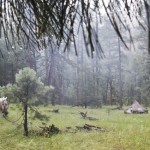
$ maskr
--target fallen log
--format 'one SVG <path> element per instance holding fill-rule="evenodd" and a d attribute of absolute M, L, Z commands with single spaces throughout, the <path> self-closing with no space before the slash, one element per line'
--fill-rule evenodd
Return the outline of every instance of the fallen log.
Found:
<path fill-rule="evenodd" d="M 40 134 L 43 135 L 51 135 L 56 134 L 60 132 L 60 129 L 56 127 L 52 124 L 51 126 L 47 127 L 46 126 L 44 127 L 40 126 L 40 127 L 42 130 Z"/>
<path fill-rule="evenodd" d="M 92 125 L 86 124 L 83 126 L 77 126 L 75 127 L 79 130 L 85 130 L 89 131 L 94 130 L 103 132 L 106 131 L 104 128 L 99 127 Z"/>
<path fill-rule="evenodd" d="M 94 120 L 99 120 L 96 118 L 87 116 L 87 112 L 83 113 L 85 112 L 80 112 L 80 116 L 81 115 L 83 119 Z"/>
<path fill-rule="evenodd" d="M 91 120 L 95 121 L 93 120 L 99 120 L 97 118 L 91 117 L 86 117 L 85 119 Z"/>
<path fill-rule="evenodd" d="M 80 115 L 84 118 L 88 117 L 87 116 L 87 112 L 83 113 L 85 112 L 80 112 Z"/>
<path fill-rule="evenodd" d="M 59 109 L 52 109 L 54 110 L 50 110 L 50 112 L 59 113 Z"/>
<path fill-rule="evenodd" d="M 118 107 L 111 108 L 111 110 L 120 110 L 121 109 L 118 105 Z"/>

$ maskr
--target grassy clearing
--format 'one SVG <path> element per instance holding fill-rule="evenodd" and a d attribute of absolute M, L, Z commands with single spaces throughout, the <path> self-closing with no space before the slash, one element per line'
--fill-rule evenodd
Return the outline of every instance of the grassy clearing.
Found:
<path fill-rule="evenodd" d="M 137 114 L 131 115 L 127 115 L 123 113 L 124 112 L 119 110 L 111 111 L 109 114 L 107 106 L 102 109 L 85 109 L 67 106 L 55 106 L 60 109 L 60 113 L 53 113 L 48 111 L 54 107 L 50 106 L 45 107 L 41 106 L 36 108 L 37 109 L 44 114 L 46 114 L 50 118 L 48 122 L 36 120 L 32 120 L 30 115 L 29 118 L 29 129 L 32 130 L 34 129 L 39 130 L 39 126 L 43 126 L 43 123 L 46 123 L 47 126 L 53 124 L 62 130 L 62 132 L 53 136 L 49 138 L 39 136 L 31 135 L 28 137 L 23 137 L 23 131 L 22 126 L 19 126 L 22 120 L 22 119 L 18 122 L 13 124 L 7 121 L 0 115 L 0 124 L 1 128 L 0 133 L 0 149 L 11 150 L 150 150 L 150 114 L 146 114 L 138 115 Z M 73 133 L 65 132 L 66 127 L 70 127 L 75 128 L 75 126 L 83 126 L 85 123 L 105 128 L 108 131 L 104 132 L 88 131 L 89 132 L 84 131 L 80 131 Z M 16 106 L 12 105 L 10 107 L 10 113 L 8 118 L 11 120 L 17 119 L 20 115 L 21 110 L 18 110 Z M 86 112 L 87 110 L 87 115 L 92 117 L 99 118 L 95 121 L 91 121 L 82 119 L 79 113 L 81 111 Z"/>

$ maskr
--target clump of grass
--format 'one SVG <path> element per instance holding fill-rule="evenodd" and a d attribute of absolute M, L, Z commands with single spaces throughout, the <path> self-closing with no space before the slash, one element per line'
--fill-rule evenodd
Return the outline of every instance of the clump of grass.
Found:
<path fill-rule="evenodd" d="M 39 111 L 35 111 L 34 113 L 33 120 L 36 119 L 42 120 L 43 122 L 43 120 L 48 121 L 49 119 L 49 117 L 44 114 L 40 113 Z"/>

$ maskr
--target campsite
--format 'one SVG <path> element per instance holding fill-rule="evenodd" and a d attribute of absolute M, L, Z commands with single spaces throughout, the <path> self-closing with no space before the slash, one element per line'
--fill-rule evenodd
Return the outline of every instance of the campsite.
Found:
<path fill-rule="evenodd" d="M 150 55 L 150 0 L 0 0 L 0 150 L 150 150 Z"/>
<path fill-rule="evenodd" d="M 126 113 L 131 114 L 134 113 L 132 114 L 136 113 L 137 114 L 148 113 L 148 111 L 144 106 L 139 104 L 139 102 L 135 100 L 132 104 L 133 105 L 129 106 L 129 108 L 124 111 Z"/>
<path fill-rule="evenodd" d="M 22 121 L 22 119 L 15 123 L 8 122 L 7 120 L 0 118 L 1 129 L 0 132 L 0 149 L 19 150 L 42 150 L 46 149 L 55 150 L 75 150 L 79 149 L 84 150 L 109 150 L 107 149 L 114 150 L 148 150 L 150 143 L 150 139 L 149 134 L 150 130 L 149 126 L 150 122 L 150 118 L 149 114 L 127 114 L 129 115 L 124 114 L 123 110 L 111 110 L 110 114 L 107 110 L 113 107 L 105 107 L 101 109 L 94 109 L 89 108 L 86 110 L 88 116 L 94 117 L 99 120 L 87 120 L 82 118 L 79 112 L 85 112 L 86 109 L 67 106 L 58 106 L 60 105 L 54 107 L 59 109 L 60 113 L 47 112 L 55 108 L 51 106 L 46 107 L 42 106 L 38 107 L 39 111 L 50 117 L 49 121 L 32 120 L 30 115 L 29 118 L 29 128 L 32 132 L 28 138 L 22 135 L 22 126 L 19 126 Z M 61 133 L 54 134 L 49 137 L 46 135 L 38 135 L 33 130 L 41 131 L 40 126 L 48 126 L 53 124 L 61 130 Z M 76 126 L 83 126 L 84 124 L 88 124 L 103 128 L 102 129 L 104 130 L 100 131 L 90 130 L 91 131 L 86 130 L 76 131 Z M 16 114 L 15 109 L 18 106 L 12 105 L 10 107 L 11 115 L 7 118 L 15 120 L 21 115 L 17 109 L 17 117 Z M 68 127 L 72 128 L 68 130 L 65 129 Z"/>

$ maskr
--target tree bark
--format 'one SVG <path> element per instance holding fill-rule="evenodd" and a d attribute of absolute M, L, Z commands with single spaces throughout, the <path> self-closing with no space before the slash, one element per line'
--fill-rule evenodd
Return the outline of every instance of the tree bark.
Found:
<path fill-rule="evenodd" d="M 55 93 L 53 91 L 52 98 L 51 102 L 52 106 L 55 106 Z"/>
<path fill-rule="evenodd" d="M 123 99 L 122 101 L 123 95 L 123 88 L 122 79 L 121 66 L 122 61 L 121 56 L 121 51 L 120 40 L 118 36 L 118 44 L 119 48 L 118 46 L 119 54 L 119 101 L 120 109 L 122 109 L 123 105 Z"/>
<path fill-rule="evenodd" d="M 28 136 L 28 122 L 27 117 L 28 107 L 27 103 L 24 103 L 24 135 L 27 136 Z"/>

